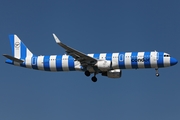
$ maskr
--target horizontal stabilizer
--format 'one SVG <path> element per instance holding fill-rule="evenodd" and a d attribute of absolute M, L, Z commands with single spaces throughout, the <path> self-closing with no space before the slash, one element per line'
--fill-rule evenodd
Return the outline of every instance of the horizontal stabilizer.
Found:
<path fill-rule="evenodd" d="M 9 59 L 16 62 L 21 63 L 25 62 L 24 61 L 20 59 L 14 57 L 6 54 L 2 55 Z"/>

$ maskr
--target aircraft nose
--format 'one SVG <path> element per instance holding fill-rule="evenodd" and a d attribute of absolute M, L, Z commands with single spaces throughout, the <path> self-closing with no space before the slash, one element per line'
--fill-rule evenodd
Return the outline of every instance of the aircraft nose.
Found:
<path fill-rule="evenodd" d="M 171 57 L 170 62 L 171 66 L 177 64 L 178 62 L 175 58 Z"/>

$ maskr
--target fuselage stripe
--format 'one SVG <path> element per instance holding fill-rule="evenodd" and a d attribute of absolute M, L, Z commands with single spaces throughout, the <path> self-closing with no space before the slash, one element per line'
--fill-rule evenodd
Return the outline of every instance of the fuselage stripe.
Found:
<path fill-rule="evenodd" d="M 112 60 L 112 53 L 107 53 L 106 56 L 106 60 Z"/>
<path fill-rule="evenodd" d="M 32 68 L 35 69 L 39 70 L 38 69 L 37 62 L 37 57 L 35 56 L 34 55 L 31 59 Z"/>
<path fill-rule="evenodd" d="M 63 55 L 62 58 L 62 67 L 63 71 L 69 71 L 68 60 L 69 55 Z"/>
<path fill-rule="evenodd" d="M 14 45 L 15 47 L 14 40 L 14 35 L 10 35 L 9 37 L 11 46 L 13 57 L 14 55 L 14 50 L 15 52 L 14 48 L 15 49 Z"/>
<path fill-rule="evenodd" d="M 74 62 L 74 58 L 71 56 L 69 56 L 68 61 L 68 66 L 70 71 L 74 71 L 75 69 Z"/>
<path fill-rule="evenodd" d="M 164 67 L 169 67 L 171 62 L 170 61 L 170 57 L 166 57 L 168 56 L 162 58 L 165 58 L 163 59 Z"/>
<path fill-rule="evenodd" d="M 95 53 L 97 54 L 94 54 L 93 58 L 99 59 L 100 54 L 99 53 Z"/>
<path fill-rule="evenodd" d="M 44 56 L 38 56 L 37 59 L 37 65 L 39 70 L 45 70 L 44 67 L 44 62 L 43 64 Z"/>
<path fill-rule="evenodd" d="M 138 52 L 132 52 L 131 58 L 131 62 L 132 68 L 133 68 L 137 69 L 138 67 L 138 57 L 137 59 Z"/>
<path fill-rule="evenodd" d="M 137 59 L 138 68 L 144 68 L 144 63 L 145 61 L 144 56 L 144 52 L 138 52 Z"/>
<path fill-rule="evenodd" d="M 125 69 L 125 52 L 120 52 L 118 57 L 119 65 L 120 70 L 121 69 Z"/>
<path fill-rule="evenodd" d="M 56 67 L 57 71 L 63 71 L 62 66 L 62 55 L 57 55 L 56 60 Z"/>
<path fill-rule="evenodd" d="M 151 57 L 150 61 L 151 67 L 152 68 L 158 68 L 157 64 L 156 53 L 154 52 L 152 52 L 150 53 Z"/>
<path fill-rule="evenodd" d="M 164 63 L 163 59 L 164 55 L 162 52 L 159 52 L 159 54 L 157 62 L 158 68 L 163 67 L 164 67 Z"/>
<path fill-rule="evenodd" d="M 125 68 L 127 69 L 131 69 L 132 68 L 131 63 L 131 56 L 132 52 L 126 52 L 125 55 Z"/>
<path fill-rule="evenodd" d="M 145 68 L 150 68 L 151 67 L 150 62 L 150 57 L 151 59 L 150 54 L 150 52 L 145 52 L 144 55 L 145 62 L 144 63 Z"/>
<path fill-rule="evenodd" d="M 21 42 L 20 44 L 21 48 L 20 53 L 21 51 L 21 54 L 20 57 L 21 55 L 20 59 L 25 61 L 26 55 L 26 50 L 27 50 L 23 43 Z M 22 67 L 26 67 L 25 62 L 24 62 L 20 64 Z"/>
<path fill-rule="evenodd" d="M 99 59 L 104 60 L 106 59 L 106 53 L 100 53 Z"/>
<path fill-rule="evenodd" d="M 49 59 L 51 57 L 49 56 L 44 56 L 43 61 L 44 70 L 46 71 L 50 71 L 50 67 L 49 63 L 53 61 Z"/>
<path fill-rule="evenodd" d="M 57 71 L 56 66 L 56 55 L 51 55 L 49 59 L 52 59 L 51 63 L 50 61 L 49 63 L 50 71 Z"/>
<path fill-rule="evenodd" d="M 21 42 L 20 46 L 21 44 L 21 59 L 25 59 L 26 57 L 26 52 L 27 50 L 23 43 Z"/>
<path fill-rule="evenodd" d="M 21 52 L 20 54 L 21 50 L 21 46 L 20 41 L 17 36 L 14 36 L 14 44 L 13 42 L 14 46 L 13 44 L 14 50 L 14 57 L 20 59 L 21 57 Z M 20 63 L 16 62 L 14 62 L 14 65 L 19 66 L 20 66 Z"/>

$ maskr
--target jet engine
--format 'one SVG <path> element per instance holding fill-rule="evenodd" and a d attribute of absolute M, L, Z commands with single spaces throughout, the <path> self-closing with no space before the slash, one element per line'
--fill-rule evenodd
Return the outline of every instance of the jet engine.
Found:
<path fill-rule="evenodd" d="M 106 72 L 102 72 L 102 76 L 106 76 L 110 78 L 120 78 L 122 73 L 123 72 L 119 69 L 113 69 L 115 70 L 110 70 Z"/>
<path fill-rule="evenodd" d="M 103 61 L 98 61 L 96 64 L 96 65 L 98 68 L 99 69 L 102 71 L 106 71 L 111 69 L 111 65 L 112 65 L 111 61 L 105 60 L 101 60 Z"/>

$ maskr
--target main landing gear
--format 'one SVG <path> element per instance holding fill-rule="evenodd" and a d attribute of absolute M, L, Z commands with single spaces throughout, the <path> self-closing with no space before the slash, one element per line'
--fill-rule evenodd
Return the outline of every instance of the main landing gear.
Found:
<path fill-rule="evenodd" d="M 90 79 L 94 82 L 97 82 L 96 74 L 94 72 L 94 76 Z M 89 77 L 91 73 L 89 71 L 85 71 L 84 75 L 85 74 L 88 78 Z"/>
<path fill-rule="evenodd" d="M 84 75 L 85 74 L 88 78 L 90 76 L 90 72 L 89 71 L 85 71 Z"/>
<path fill-rule="evenodd" d="M 97 82 L 97 80 L 96 76 L 94 76 L 90 79 L 94 82 Z"/>
<path fill-rule="evenodd" d="M 156 70 L 156 74 L 155 74 L 158 78 L 160 74 L 158 72 L 158 68 L 154 69 Z"/>

